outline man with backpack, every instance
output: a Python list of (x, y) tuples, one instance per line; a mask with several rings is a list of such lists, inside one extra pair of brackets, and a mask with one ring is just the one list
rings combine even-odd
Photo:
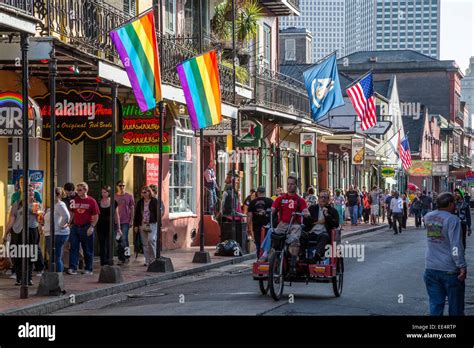
[(290, 175), (287, 180), (287, 193), (278, 197), (272, 204), (272, 214), (278, 213), (278, 225), (273, 233), (278, 234), (284, 234), (288, 229), (288, 234), (286, 239), (286, 243), (289, 244), (289, 253), (291, 254), (290, 273), (295, 275), (296, 269), (297, 258), (299, 254), (300, 247), (301, 225), (302, 221), (300, 216), (293, 217), (293, 213), (302, 213), (306, 216), (309, 216), (309, 212), (307, 208), (307, 204), (305, 200), (296, 193), (297, 183), (297, 179)]

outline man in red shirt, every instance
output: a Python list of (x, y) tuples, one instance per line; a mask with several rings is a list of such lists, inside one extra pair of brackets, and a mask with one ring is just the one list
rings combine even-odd
[(89, 275), (93, 275), (93, 257), (94, 235), (94, 229), (98, 220), (99, 208), (95, 199), (87, 195), (88, 190), (88, 186), (85, 182), (77, 184), (76, 191), (78, 195), (71, 201), (72, 219), (72, 225), (70, 235), (70, 241), (71, 247), (70, 251), (69, 268), (67, 273), (72, 275), (77, 274), (79, 247), (80, 245), (83, 250), (85, 258), (85, 270), (84, 274)]
[(293, 222), (291, 226), (289, 226), (293, 213), (298, 212), (309, 216), (309, 210), (308, 212), (306, 201), (296, 193), (297, 183), (297, 179), (290, 175), (287, 180), (287, 193), (279, 196), (272, 205), (272, 214), (279, 212), (278, 225), (274, 232), (277, 234), (284, 234), (289, 229), (286, 241), (289, 246), (289, 252), (291, 256), (290, 273), (296, 273), (296, 263), (300, 247), (301, 225), (302, 221), (300, 216), (296, 216), (293, 218)]

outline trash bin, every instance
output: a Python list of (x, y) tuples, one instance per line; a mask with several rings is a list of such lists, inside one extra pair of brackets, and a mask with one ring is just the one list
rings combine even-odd
[(233, 221), (220, 221), (221, 235), (221, 242), (228, 240), (234, 240), (240, 245), (243, 254), (248, 254), (247, 243), (247, 222), (237, 221), (235, 223), (236, 227), (234, 235), (232, 228), (233, 228)]

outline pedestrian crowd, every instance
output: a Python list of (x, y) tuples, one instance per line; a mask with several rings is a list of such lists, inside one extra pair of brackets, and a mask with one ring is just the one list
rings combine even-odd
[[(115, 197), (112, 201), (110, 186), (103, 186), (97, 200), (89, 194), (89, 187), (86, 182), (68, 183), (55, 189), (54, 214), (54, 243), (55, 255), (52, 261), (50, 256), (51, 240), (51, 218), (50, 209), (44, 209), (41, 195), (31, 183), (28, 187), (28, 222), (27, 241), (32, 250), (36, 250), (36, 255), (16, 255), (11, 258), (11, 276), (17, 286), (21, 284), (23, 259), (27, 258), (27, 273), (28, 285), (33, 285), (33, 273), (39, 276), (50, 267), (50, 263), (54, 261), (56, 272), (64, 272), (70, 275), (76, 275), (80, 270), (83, 275), (93, 275), (94, 245), (97, 238), (101, 267), (113, 263), (113, 254), (116, 253), (118, 260), (117, 265), (126, 266), (130, 261), (129, 231), (133, 230), (135, 252), (142, 251), (145, 257), (145, 267), (156, 259), (156, 244), (159, 237), (157, 225), (159, 209), (162, 217), (164, 212), (163, 204), (158, 204), (156, 185), (142, 186), (141, 197), (136, 203), (132, 194), (126, 191), (126, 185), (122, 179), (116, 183)], [(23, 244), (22, 236), (23, 224), (23, 202), (21, 193), (22, 179), (20, 179), (19, 189), (12, 197), (12, 204), (3, 240), (4, 243), (17, 247)], [(110, 251), (110, 231), (111, 225), (114, 249)], [(44, 235), (44, 244), (39, 242)]]

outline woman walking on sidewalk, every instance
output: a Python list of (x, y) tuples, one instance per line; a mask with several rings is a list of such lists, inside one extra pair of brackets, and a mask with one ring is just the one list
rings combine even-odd
[[(99, 202), (99, 212), (100, 210), (99, 219), (97, 225), (97, 234), (99, 239), (100, 261), (101, 266), (107, 265), (110, 256), (109, 253), (112, 252), (112, 258), (113, 256), (113, 250), (111, 251), (109, 250), (110, 220), (110, 216), (112, 207), (111, 198), (111, 186), (104, 186), (101, 190), (101, 199)], [(118, 210), (118, 203), (114, 200), (113, 212), (114, 220), (114, 227), (118, 236), (122, 236), (122, 233), (119, 222), (120, 220)]]
[(157, 228), (158, 200), (152, 196), (152, 191), (149, 186), (144, 186), (141, 191), (141, 198), (137, 203), (135, 210), (134, 223), (134, 233), (139, 233), (141, 237), (145, 259), (145, 266), (148, 266), (156, 257), (156, 252)]
[(334, 197), (334, 204), (339, 216), (339, 225), (342, 227), (344, 224), (344, 219), (345, 205), (344, 207), (345, 200), (344, 196), (341, 194), (341, 190), (340, 189), (336, 189), (336, 194)]
[[(59, 187), (55, 189), (55, 201), (54, 220), (55, 224), (54, 228), (55, 242), (55, 256), (56, 272), (63, 272), (64, 268), (62, 258), (63, 258), (64, 246), (69, 237), (70, 231), (69, 227), (70, 217), (69, 211), (66, 205), (62, 200), (66, 196), (63, 188)], [(51, 240), (50, 233), (50, 224), (51, 218), (50, 216), (51, 212), (48, 208), (44, 218), (44, 232), (47, 252), (49, 253)], [(51, 262), (51, 258), (49, 255), (49, 262)]]

